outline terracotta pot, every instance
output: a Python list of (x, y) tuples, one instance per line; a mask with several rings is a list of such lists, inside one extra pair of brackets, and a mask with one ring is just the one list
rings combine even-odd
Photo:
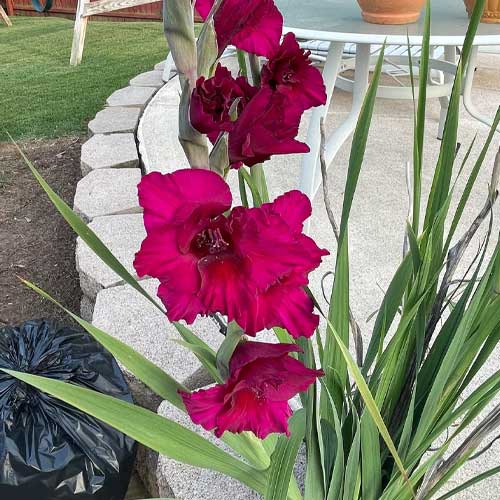
[[(500, 23), (500, 0), (487, 0), (481, 21), (487, 23)], [(471, 15), (476, 2), (475, 0), (464, 0), (469, 16)]]
[(425, 4), (425, 0), (357, 0), (362, 10), (363, 19), (368, 22), (378, 24), (407, 24), (415, 22), (419, 19), (422, 9)]

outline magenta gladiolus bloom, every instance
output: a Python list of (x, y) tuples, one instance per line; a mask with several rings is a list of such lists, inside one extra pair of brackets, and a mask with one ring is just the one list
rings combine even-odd
[[(228, 45), (233, 45), (242, 50), (258, 55), (267, 56), (271, 54), (279, 44), (283, 25), (283, 17), (272, 0), (223, 0), (214, 18), (214, 25), (217, 37), (218, 50), (220, 56)], [(203, 19), (207, 17), (214, 3), (214, 0), (196, 0), (196, 9)]]
[(227, 216), (232, 200), (229, 188), (223, 179), (212, 171), (197, 169), (186, 169), (163, 175), (156, 172), (143, 177), (139, 185), (139, 201), (144, 210), (144, 219), (147, 235), (133, 263), (139, 276), (148, 275), (160, 279), (158, 295), (166, 306), (168, 318), (172, 321), (183, 320), (191, 324), (199, 314), (205, 315), (218, 312), (228, 316), (229, 321), (235, 320), (247, 334), (254, 335), (263, 329), (278, 326), (285, 328), (295, 337), (312, 335), (319, 322), (318, 316), (313, 313), (313, 304), (303, 288), (308, 282), (308, 274), (320, 264), (322, 256), (329, 253), (319, 248), (312, 239), (302, 234), (303, 221), (312, 213), (308, 197), (298, 191), (292, 191), (259, 208), (248, 209), (241, 207), (236, 208)]
[(295, 139), (298, 133), (300, 121), (303, 110), (292, 105), (283, 94), (275, 92), (268, 88), (262, 88), (247, 105), (229, 133), (228, 145), (230, 162), (232, 166), (237, 168), (241, 163), (250, 166), (267, 161), (273, 155), (299, 153), (306, 153), (310, 151), (308, 145)]
[(235, 122), (231, 121), (230, 112), (234, 102), (238, 99), (236, 114), (238, 116), (251, 98), (257, 92), (257, 88), (250, 85), (245, 77), (232, 78), (231, 71), (219, 64), (216, 69), (214, 76), (208, 79), (201, 77), (197, 82), (192, 94), (190, 106), (190, 122), (198, 131), (207, 135), (212, 143), (215, 143), (221, 132), (230, 130)]
[(218, 438), (226, 431), (237, 433), (250, 430), (258, 437), (263, 439), (272, 432), (289, 434), (288, 419), (292, 413), (288, 401), (298, 393), (304, 391), (319, 377), (325, 374), (320, 370), (313, 370), (306, 367), (299, 361), (288, 355), (292, 352), (299, 352), (301, 348), (292, 344), (274, 344), (255, 342), (244, 342), (238, 346), (230, 362), (230, 376), (226, 383), (190, 394), (181, 392), (184, 403), (192, 421), (207, 430), (213, 430)]
[(272, 54), (267, 63), (263, 66), (261, 76), (263, 86), (268, 86), (272, 89), (285, 95), (289, 98), (290, 105), (304, 110), (326, 103), (326, 91), (322, 76), (318, 69), (312, 66), (309, 58), (310, 52), (301, 49), (293, 33), (288, 33), (284, 37), (280, 47)]

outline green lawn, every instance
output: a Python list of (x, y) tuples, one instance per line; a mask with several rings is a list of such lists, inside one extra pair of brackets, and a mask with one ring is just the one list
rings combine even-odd
[(65, 19), (41, 17), (12, 17), (14, 27), (8, 28), (0, 22), (0, 140), (5, 139), (2, 129), (8, 130), (16, 139), (52, 137), (83, 132), (86, 128), (86, 124), (104, 105), (106, 98), (115, 90), (127, 85), (128, 81), (137, 74), (152, 69), (154, 65), (166, 57), (166, 45), (161, 23), (131, 22), (89, 22), (82, 65), (75, 67), (69, 66), (73, 27), (73, 22)]

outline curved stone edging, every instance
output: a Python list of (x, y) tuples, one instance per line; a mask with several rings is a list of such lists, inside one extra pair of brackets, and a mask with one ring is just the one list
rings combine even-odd
[[(74, 201), (74, 210), (91, 225), (94, 231), (121, 257), (130, 260), (125, 254), (128, 243), (126, 235), (132, 226), (140, 227), (141, 217), (135, 188), (141, 177), (140, 158), (136, 140), (136, 134), (142, 114), (148, 103), (164, 84), (162, 77), (163, 63), (159, 63), (154, 70), (143, 73), (131, 79), (129, 85), (114, 92), (107, 100), (107, 106), (96, 115), (88, 124), (90, 138), (82, 145), (81, 156), (81, 166), (83, 177), (77, 185)], [(90, 321), (92, 317), (93, 306), (98, 292), (103, 289), (120, 284), (121, 280), (113, 279), (112, 274), (100, 260), (93, 254), (79, 238), (77, 244), (76, 259), (83, 295), (81, 310), (82, 316)], [(115, 224), (109, 216), (120, 216), (120, 224)]]
[[(133, 272), (133, 256), (144, 236), (144, 230), (141, 212), (137, 198), (137, 185), (142, 175), (140, 157), (136, 135), (141, 117), (149, 102), (165, 83), (162, 78), (165, 63), (158, 63), (154, 70), (143, 73), (130, 80), (129, 86), (114, 92), (107, 100), (107, 106), (88, 123), (89, 140), (82, 145), (81, 158), (82, 179), (78, 182), (74, 200), (74, 210), (86, 221), (101, 240), (106, 244), (129, 271)], [(95, 300), (104, 301), (107, 295), (99, 296), (101, 292), (120, 290), (123, 281), (114, 273), (78, 237), (76, 249), (76, 264), (83, 293), (81, 305), (81, 316), (88, 321), (94, 321)], [(136, 468), (146, 487), (153, 496), (158, 494), (157, 480), (154, 474), (159, 456), (139, 446)], [(128, 371), (123, 370), (137, 403), (156, 411), (162, 400), (156, 397)]]

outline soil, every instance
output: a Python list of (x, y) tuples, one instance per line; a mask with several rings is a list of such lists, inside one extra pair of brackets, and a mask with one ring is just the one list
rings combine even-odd
[[(81, 296), (78, 275), (75, 265), (75, 247), (76, 237), (72, 230), (52, 204), (33, 176), (13, 144), (0, 141), (0, 328), (4, 324), (16, 324), (29, 319), (50, 318), (72, 323), (67, 315), (56, 306), (29, 289), (19, 281), (18, 276), (33, 282), (70, 310), (79, 313)], [(77, 183), (81, 177), (80, 166), (80, 150), (83, 139), (75, 136), (49, 140), (35, 140), (22, 142), (18, 144), (48, 183), (71, 207)], [(126, 500), (144, 498), (148, 496), (138, 477), (134, 475)]]
[[(0, 324), (16, 324), (28, 319), (52, 318), (70, 322), (66, 314), (48, 301), (26, 287), (19, 281), (18, 276), (27, 279), (46, 291), (71, 311), (79, 312), (81, 293), (75, 265), (75, 234), (52, 204), (33, 176), (13, 144), (0, 141)], [(56, 139), (33, 140), (18, 143), (21, 148), (54, 190), (72, 207), (77, 182), (81, 176), (79, 163), (81, 142), (80, 137), (66, 137)]]

